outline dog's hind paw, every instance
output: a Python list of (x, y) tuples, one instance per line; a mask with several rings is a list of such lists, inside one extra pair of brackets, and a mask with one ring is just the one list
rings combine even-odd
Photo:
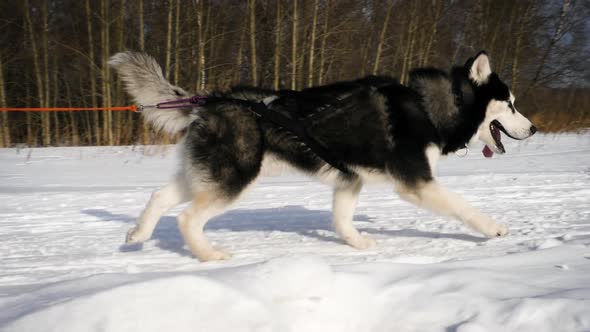
[(363, 250), (370, 249), (376, 247), (376, 241), (372, 238), (366, 235), (360, 235), (353, 238), (346, 238), (345, 241), (346, 243), (356, 249)]
[(221, 250), (213, 250), (205, 253), (202, 253), (196, 256), (203, 262), (210, 261), (227, 260), (232, 257), (231, 253)]
[(140, 243), (145, 241), (149, 238), (139, 232), (139, 226), (138, 228), (137, 226), (132, 228), (127, 232), (126, 237), (125, 243), (128, 244)]

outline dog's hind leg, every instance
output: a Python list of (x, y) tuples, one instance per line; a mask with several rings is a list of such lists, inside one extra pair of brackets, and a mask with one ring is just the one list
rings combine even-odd
[(335, 188), (333, 194), (333, 223), (335, 230), (347, 244), (357, 249), (365, 249), (373, 247), (376, 245), (375, 240), (365, 235), (361, 235), (353, 225), (352, 222), (359, 194), (363, 184), (359, 181), (352, 184)]
[(396, 189), (402, 198), (414, 204), (425, 208), (437, 213), (453, 217), (459, 220), (479, 232), (489, 237), (497, 237), (507, 235), (508, 229), (505, 225), (499, 224), (486, 215), (476, 209), (460, 196), (446, 189), (433, 180), (424, 183), (420, 183), (415, 186), (397, 185)]
[(127, 234), (126, 243), (136, 243), (145, 241), (150, 238), (161, 216), (170, 209), (179, 204), (189, 201), (191, 196), (190, 191), (186, 186), (182, 176), (178, 175), (172, 182), (152, 194), (150, 200), (139, 218), (136, 226), (129, 230)]
[(229, 259), (232, 255), (224, 251), (213, 248), (204, 233), (203, 229), (208, 220), (222, 213), (226, 210), (230, 203), (228, 200), (213, 192), (201, 192), (195, 195), (191, 203), (177, 218), (180, 230), (185, 241), (194, 255), (201, 261), (222, 260)]

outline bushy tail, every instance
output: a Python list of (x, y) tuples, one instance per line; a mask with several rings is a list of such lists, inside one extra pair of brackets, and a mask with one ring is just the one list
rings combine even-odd
[[(131, 95), (135, 102), (142, 105), (153, 105), (163, 102), (188, 97), (189, 95), (186, 91), (179, 87), (173, 85), (165, 79), (161, 68), (152, 56), (142, 53), (132, 52), (128, 51), (115, 54), (109, 60), (109, 65), (116, 70), (120, 78), (124, 83), (126, 91)], [(164, 131), (170, 134), (173, 134), (187, 127), (195, 118), (191, 114), (191, 109), (166, 109), (146, 108), (143, 112), (146, 121), (152, 124), (155, 129)]]

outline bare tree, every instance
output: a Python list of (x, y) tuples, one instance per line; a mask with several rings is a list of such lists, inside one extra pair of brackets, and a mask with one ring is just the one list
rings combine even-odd
[[(48, 0), (44, 0), (43, 4), (41, 8), (43, 29), (41, 34), (42, 38), (43, 62), (44, 74), (44, 102), (43, 107), (50, 107), (51, 100), (50, 89), (49, 68), (48, 31), (49, 27), (48, 22)], [(51, 132), (50, 113), (44, 112), (41, 114), (42, 124), (42, 133), (43, 143), (46, 147), (51, 144)]]
[(561, 38), (563, 34), (564, 27), (568, 13), (571, 7), (571, 0), (563, 0), (563, 3), (561, 9), (557, 26), (546, 48), (538, 62), (538, 66), (532, 79), (530, 84), (523, 95), (527, 95), (531, 88), (537, 84), (539, 80), (541, 74), (547, 62), (549, 56), (555, 47), (557, 43)]
[(256, 46), (256, 11), (255, 13), (256, 5), (256, 0), (249, 0), (249, 10), (250, 16), (249, 14), (250, 30), (250, 39), (251, 61), (252, 83), (255, 87), (258, 83), (257, 71), (258, 71), (257, 65)]
[(239, 82), (241, 81), (241, 75), (243, 60), (243, 53), (244, 45), (245, 33), (246, 35), (248, 21), (244, 19), (244, 25), (241, 30), (239, 42), (239, 46), (237, 54), (236, 68), (234, 81)]
[[(41, 107), (45, 106), (44, 91), (44, 87), (43, 80), (41, 72), (39, 51), (37, 47), (35, 36), (35, 31), (32, 22), (30, 14), (31, 9), (30, 8), (29, 0), (24, 0), (24, 4), (23, 9), (25, 13), (25, 21), (29, 37), (33, 59), (34, 74), (36, 79), (38, 102), (39, 106)], [(50, 144), (45, 140), (46, 135), (43, 135), (44, 139), (42, 144), (46, 145)], [(45, 122), (42, 122), (42, 128), (47, 128)], [(28, 121), (30, 124), (30, 114)], [(32, 137), (32, 134), (27, 136)]]
[(318, 79), (318, 83), (320, 86), (324, 82), (326, 53), (326, 46), (328, 34), (329, 19), (330, 15), (331, 2), (330, 0), (326, 0), (325, 8), (323, 12), (324, 12), (324, 20), (322, 36), (320, 47), (320, 59)]
[(394, 4), (393, 0), (389, 5), (386, 14), (382, 27), (377, 48), (373, 69), (373, 75), (377, 74), (379, 68), (382, 51), (385, 40), (391, 14)]
[[(101, 24), (102, 60), (101, 64), (102, 68), (102, 103), (103, 107), (111, 107), (111, 91), (110, 68), (107, 63), (110, 56), (110, 26), (109, 11), (110, 5), (107, 0), (102, 0), (101, 7)], [(114, 143), (112, 124), (112, 111), (104, 111), (103, 122), (103, 134), (107, 145), (113, 145)]]
[(168, 78), (170, 77), (171, 53), (172, 53), (172, 38), (173, 22), (173, 18), (174, 0), (168, 0), (167, 29), (166, 40), (166, 44), (164, 72), (165, 77)]
[(297, 31), (298, 11), (297, 6), (298, 0), (293, 0), (293, 9), (292, 32), (292, 43), (291, 66), (291, 89), (294, 90), (297, 88)]
[[(4, 111), (5, 112), (0, 112), (0, 147), (9, 147), (11, 143), (10, 136), (8, 117), (8, 112)], [(4, 66), (2, 53), (0, 53), (0, 107), (7, 107), (4, 74), (3, 68)]]
[[(172, 82), (192, 90), (221, 89), (237, 84), (246, 83), (274, 89), (286, 88), (299, 89), (314, 85), (352, 79), (371, 73), (397, 76), (405, 84), (413, 67), (431, 65), (445, 68), (460, 63), (480, 50), (487, 50), (499, 75), (511, 79), (522, 109), (552, 130), (582, 126), (589, 97), (590, 73), (584, 62), (590, 37), (587, 33), (587, 18), (590, 14), (590, 2), (568, 0), (510, 1), (481, 0), (377, 1), (331, 0), (249, 1), (219, 0), (166, 1), (90, 0), (25, 0), (20, 1), (0, 1), (0, 48), (2, 52), (0, 62), (0, 103), (11, 106), (43, 106), (66, 105), (95, 107), (117, 105), (128, 102), (120, 83), (112, 77), (106, 61), (116, 51), (136, 48), (162, 58), (162, 67)], [(166, 142), (168, 138), (154, 132), (136, 114), (101, 111), (74, 113), (0, 113), (0, 146), (24, 141), (31, 145), (66, 144), (128, 144), (139, 142), (146, 144)], [(556, 108), (564, 110), (556, 114), (542, 111)]]
[(180, 53), (180, 11), (181, 5), (180, 7), (181, 2), (180, 0), (176, 0), (175, 25), (175, 34), (174, 41), (175, 39), (174, 48), (174, 81), (173, 79), (174, 84), (179, 84), (180, 62), (181, 61), (179, 51)]
[(516, 34), (516, 41), (514, 47), (514, 53), (512, 65), (512, 72), (511, 89), (513, 93), (516, 93), (518, 86), (518, 71), (519, 59), (522, 48), (523, 39), (525, 38), (525, 30), (530, 22), (533, 10), (534, 2), (532, 1), (526, 4), (520, 21), (518, 30)]
[[(98, 107), (97, 96), (96, 68), (94, 50), (94, 44), (92, 24), (92, 16), (93, 16), (91, 11), (90, 0), (86, 0), (85, 5), (87, 28), (88, 50), (88, 60), (90, 88), (91, 106), (94, 107)], [(93, 111), (93, 128), (95, 139), (95, 144), (100, 146), (101, 142), (100, 117), (100, 111)]]
[(309, 87), (313, 86), (314, 78), (314, 70), (315, 72), (314, 63), (315, 44), (316, 36), (316, 32), (318, 12), (319, 4), (319, 0), (314, 0), (313, 14), (310, 41), (309, 51), (308, 72), (308, 79), (307, 86)]
[(281, 47), (281, 39), (282, 19), (281, 4), (281, 0), (276, 0), (276, 19), (275, 36), (274, 59), (274, 73), (273, 88), (278, 91), (280, 84), (280, 67), (281, 51), (280, 53)]
[(205, 56), (205, 39), (203, 19), (204, 5), (204, 0), (195, 0), (197, 9), (197, 26), (198, 48), (198, 67), (199, 73), (197, 86), (197, 90), (205, 90), (206, 79)]
[[(68, 112), (68, 116), (70, 123), (69, 122), (70, 133), (65, 138), (71, 138), (71, 145), (76, 146), (80, 144), (80, 139), (78, 129), (78, 123), (77, 118), (75, 112)], [(72, 100), (73, 100), (70, 83), (67, 80), (65, 83), (66, 96), (68, 104), (68, 107), (73, 107)]]
[(417, 28), (418, 22), (418, 3), (419, 2), (415, 1), (410, 4), (411, 9), (408, 19), (409, 22), (407, 30), (407, 36), (403, 58), (403, 62), (400, 81), (403, 83), (407, 83), (409, 71), (411, 69), (412, 63), (413, 50), (415, 43), (415, 35)]
[(444, 5), (444, 1), (440, 0), (432, 2), (433, 8), (433, 16), (431, 24), (430, 33), (426, 46), (425, 51), (423, 54), (423, 60), (421, 64), (423, 66), (429, 64), (430, 54), (431, 56), (432, 47), (435, 41), (435, 37), (437, 36), (438, 27), (440, 18)]

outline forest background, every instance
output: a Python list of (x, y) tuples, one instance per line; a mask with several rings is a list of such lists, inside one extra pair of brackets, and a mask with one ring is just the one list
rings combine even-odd
[[(125, 50), (144, 51), (154, 56), (162, 65), (166, 76), (174, 83), (190, 91), (224, 89), (237, 84), (246, 84), (276, 89), (298, 89), (374, 74), (392, 75), (406, 84), (410, 69), (420, 66), (436, 66), (448, 69), (454, 64), (461, 64), (481, 50), (486, 50), (491, 57), (493, 69), (512, 86), (518, 109), (530, 118), (543, 132), (578, 131), (590, 128), (590, 1), (578, 0), (435, 0), (413, 1), (340, 0), (23, 0), (0, 2), (0, 107), (98, 107), (131, 104), (118, 81), (106, 63), (111, 54)], [(79, 112), (0, 112), (0, 146), (120, 145), (169, 143), (177, 139), (153, 132), (140, 118), (140, 114), (130, 112), (83, 111)]]

